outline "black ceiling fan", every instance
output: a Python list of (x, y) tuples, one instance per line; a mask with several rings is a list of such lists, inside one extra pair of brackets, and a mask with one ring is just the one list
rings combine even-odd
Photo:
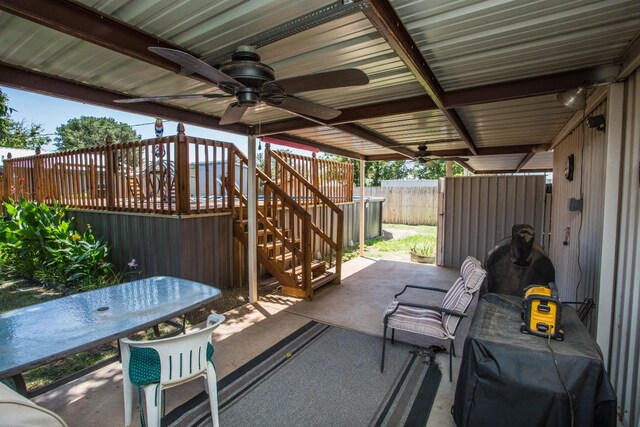
[(239, 46), (229, 62), (222, 64), (216, 68), (185, 52), (174, 49), (158, 47), (149, 47), (150, 51), (180, 65), (184, 68), (205, 78), (215, 84), (225, 94), (208, 94), (174, 95), (119, 99), (113, 102), (130, 103), (167, 100), (172, 99), (209, 99), (233, 97), (237, 100), (230, 104), (219, 121), (220, 125), (232, 124), (240, 121), (248, 108), (256, 105), (261, 101), (271, 106), (283, 109), (297, 115), (308, 116), (323, 120), (330, 120), (341, 114), (339, 110), (290, 96), (294, 93), (368, 84), (369, 80), (367, 75), (359, 69), (345, 69), (276, 80), (273, 68), (260, 62), (260, 57), (252, 46)]
[(434, 160), (455, 161), (464, 162), (470, 159), (465, 157), (451, 156), (438, 156), (437, 152), (429, 151), (426, 144), (422, 144), (418, 146), (418, 151), (415, 152), (415, 157), (417, 161), (421, 163), (426, 163)]

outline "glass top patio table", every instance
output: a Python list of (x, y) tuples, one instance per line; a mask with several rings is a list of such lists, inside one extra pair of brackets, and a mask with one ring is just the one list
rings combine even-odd
[(9, 377), (65, 356), (71, 355), (129, 335), (190, 311), (219, 297), (220, 290), (212, 286), (174, 277), (153, 277), (86, 292), (80, 293), (0, 314), (0, 378)]

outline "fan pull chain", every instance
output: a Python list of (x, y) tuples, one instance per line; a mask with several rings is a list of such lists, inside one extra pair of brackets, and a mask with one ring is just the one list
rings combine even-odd
[[(258, 133), (260, 136), (261, 132), (261, 120), (262, 106), (262, 102), (260, 101), (258, 101)], [(262, 141), (261, 137), (259, 137), (258, 142), (258, 150), (261, 151), (262, 149), (261, 143)]]

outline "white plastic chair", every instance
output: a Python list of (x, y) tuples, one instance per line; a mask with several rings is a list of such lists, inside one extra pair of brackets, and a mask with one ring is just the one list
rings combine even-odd
[[(184, 335), (150, 341), (134, 341), (127, 339), (120, 339), (120, 346), (123, 374), (123, 382), (125, 421), (126, 427), (133, 423), (133, 385), (130, 378), (130, 365), (133, 352), (137, 349), (151, 349), (156, 351), (159, 358), (160, 372), (160, 381), (139, 386), (143, 390), (148, 423), (149, 427), (160, 426), (163, 404), (163, 390), (179, 385), (200, 377), (205, 377), (205, 389), (209, 395), (213, 426), (219, 427), (218, 412), (218, 404), (215, 368), (211, 360), (207, 360), (208, 345), (212, 346), (211, 335), (212, 331), (224, 320), (224, 316), (215, 314), (209, 317), (206, 328)], [(142, 411), (143, 402), (139, 402)]]

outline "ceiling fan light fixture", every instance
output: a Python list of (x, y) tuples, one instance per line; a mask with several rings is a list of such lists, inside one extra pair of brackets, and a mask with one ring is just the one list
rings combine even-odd
[(574, 89), (570, 89), (560, 93), (557, 95), (557, 99), (561, 104), (570, 109), (575, 111), (584, 109), (586, 107), (587, 91), (587, 87), (581, 85)]

